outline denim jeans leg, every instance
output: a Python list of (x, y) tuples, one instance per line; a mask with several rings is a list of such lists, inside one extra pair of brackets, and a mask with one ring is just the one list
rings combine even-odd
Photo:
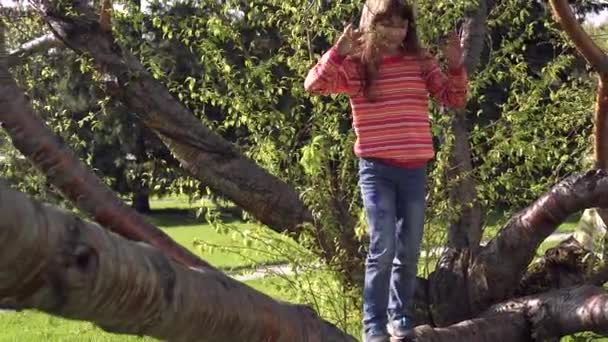
[(402, 169), (399, 173), (399, 178), (396, 199), (396, 213), (397, 219), (395, 237), (396, 244), (392, 270), (388, 311), (391, 320), (398, 320), (404, 317), (411, 319), (412, 300), (415, 292), (416, 278), (421, 243), (423, 235), (426, 204), (425, 200), (426, 192), (426, 166), (413, 169)]
[(391, 171), (379, 162), (360, 159), (359, 182), (364, 206), (366, 211), (369, 230), (370, 242), (365, 267), (365, 277), (363, 295), (363, 323), (365, 331), (384, 331), (388, 320), (387, 313), (389, 286), (392, 264), (395, 254), (395, 243), (394, 239), (396, 218), (396, 185), (386, 173)]

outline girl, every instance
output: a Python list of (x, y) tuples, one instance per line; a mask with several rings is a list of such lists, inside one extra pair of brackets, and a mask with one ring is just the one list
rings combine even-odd
[(354, 149), (359, 161), (359, 183), (369, 227), (370, 243), (366, 260), (363, 300), (364, 340), (368, 342), (388, 341), (389, 335), (402, 340), (412, 333), (411, 302), (413, 295), (424, 222), (426, 186), (426, 164), (434, 155), (428, 109), (429, 95), (445, 106), (462, 109), (466, 104), (467, 76), (461, 61), (462, 49), (457, 35), (452, 34), (443, 52), (448, 62), (446, 74), (442, 73), (435, 59), (421, 49), (417, 36), (415, 19), (412, 7), (403, 0), (367, 0), (360, 21), (360, 32), (348, 25), (336, 43), (309, 72), (305, 81), (305, 87), (308, 92), (319, 94), (341, 93), (349, 96), (353, 119), (353, 125), (357, 138)]

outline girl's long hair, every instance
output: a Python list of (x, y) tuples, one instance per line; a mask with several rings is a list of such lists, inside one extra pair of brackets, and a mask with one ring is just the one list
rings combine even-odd
[(376, 23), (384, 19), (397, 15), (408, 22), (407, 34), (402, 44), (402, 49), (404, 54), (418, 56), (422, 56), (422, 50), (417, 33), (415, 15), (413, 7), (405, 0), (366, 0), (360, 20), (359, 29), (365, 33), (365, 37), (362, 50), (358, 55), (362, 84), (362, 89), (363, 93), (369, 100), (373, 100), (374, 96), (371, 92), (371, 87), (377, 76), (379, 64), (382, 56), (380, 55), (377, 41), (378, 35), (374, 34)]

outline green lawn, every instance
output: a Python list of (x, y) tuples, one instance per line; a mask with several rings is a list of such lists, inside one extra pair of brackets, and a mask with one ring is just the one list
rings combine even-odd
[[(248, 245), (243, 244), (244, 236), (249, 236), (254, 231), (269, 240), (274, 240), (286, 243), (292, 243), (289, 239), (262, 226), (236, 221), (229, 222), (220, 230), (205, 222), (202, 216), (197, 217), (196, 210), (203, 205), (210, 206), (210, 202), (189, 203), (186, 198), (168, 198), (170, 199), (155, 200), (151, 202), (153, 213), (147, 216), (150, 222), (161, 228), (175, 240), (213, 265), (225, 270), (248, 267), (261, 264), (271, 264), (280, 263), (285, 260), (276, 250), (269, 248), (264, 241), (253, 241)], [(196, 245), (195, 241), (202, 241), (202, 245)]]
[[(501, 213), (499, 214), (493, 214), (488, 217), (483, 233), (483, 241), (488, 240), (495, 236), (505, 223), (510, 216)], [(572, 215), (563, 223), (556, 229), (555, 233), (569, 233), (574, 232), (577, 226), (579, 220), (581, 216), (581, 213), (577, 213)]]

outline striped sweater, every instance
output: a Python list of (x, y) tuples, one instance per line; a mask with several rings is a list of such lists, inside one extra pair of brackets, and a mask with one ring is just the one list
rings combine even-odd
[(467, 93), (467, 75), (464, 67), (443, 73), (434, 59), (423, 66), (419, 59), (412, 56), (400, 56), (384, 57), (379, 67), (378, 75), (372, 86), (372, 92), (376, 97), (372, 103), (363, 95), (361, 78), (358, 65), (354, 60), (340, 56), (334, 47), (324, 54), (318, 62), (309, 72), (305, 81), (305, 87), (308, 92), (320, 94), (345, 94), (349, 95), (353, 119), (353, 127), (357, 138), (354, 148), (355, 155), (359, 157), (368, 157), (381, 159), (389, 164), (404, 167), (413, 167), (422, 166), (434, 157), (434, 152), (428, 112), (430, 96), (446, 107), (461, 108), (465, 106)]

